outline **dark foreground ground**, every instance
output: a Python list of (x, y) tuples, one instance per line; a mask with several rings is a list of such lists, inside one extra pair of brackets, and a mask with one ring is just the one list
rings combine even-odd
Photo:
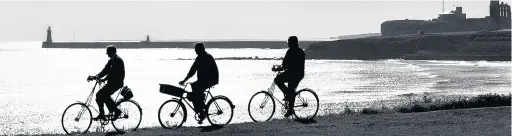
[(300, 122), (289, 119), (275, 120), (267, 122), (235, 124), (223, 127), (189, 127), (171, 130), (159, 128), (146, 128), (133, 132), (121, 134), (111, 132), (103, 133), (87, 133), (87, 135), (195, 135), (258, 135), (265, 136), (276, 135), (280, 136), (291, 135), (479, 135), (511, 135), (511, 109), (508, 105), (504, 107), (478, 108), (414, 113), (389, 113), (369, 115), (356, 114), (354, 115), (332, 115), (317, 117), (314, 121), (308, 122)]

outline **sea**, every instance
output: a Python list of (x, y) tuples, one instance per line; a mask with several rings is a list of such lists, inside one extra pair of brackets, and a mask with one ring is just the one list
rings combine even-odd
[[(511, 61), (456, 61), (434, 60), (412, 60), (391, 59), (387, 60), (306, 60), (305, 76), (297, 89), (309, 88), (315, 91), (318, 95), (320, 102), (319, 116), (343, 112), (347, 108), (360, 109), (365, 107), (398, 105), (425, 97), (434, 98), (458, 98), (490, 93), (507, 94), (511, 93)], [(93, 89), (94, 83), (85, 81), (88, 75), (95, 75), (100, 72), (108, 60), (105, 49), (41, 49), (41, 42), (8, 42), (0, 44), (0, 135), (35, 134), (61, 134), (65, 133), (61, 125), (62, 114), (66, 107), (78, 101), (84, 102)], [(159, 93), (159, 84), (167, 84), (176, 85), (186, 76), (196, 55), (193, 49), (118, 49), (118, 55), (124, 60), (126, 72), (125, 84), (131, 88), (134, 94), (133, 99), (139, 103), (143, 110), (142, 122), (140, 128), (160, 127), (157, 116), (158, 110), (162, 103), (175, 97)], [(223, 95), (231, 99), (235, 107), (232, 123), (252, 122), (247, 111), (247, 106), (252, 95), (259, 91), (266, 90), (271, 85), (276, 74), (270, 70), (273, 64), (280, 64), (282, 60), (275, 59), (257, 60), (219, 60), (217, 62), (220, 74), (219, 84), (210, 91), (215, 95)], [(279, 58), (284, 56), (286, 49), (208, 49), (206, 51), (216, 58), (244, 57), (261, 58)], [(199, 125), (190, 114), (184, 126), (204, 126), (210, 124), (206, 123)], [(284, 118), (282, 107), (278, 106), (274, 119)], [(98, 131), (100, 126), (97, 122), (93, 122), (90, 132)], [(276, 97), (283, 98), (279, 90), (276, 90)], [(113, 127), (107, 126), (107, 131), (114, 131)], [(195, 77), (189, 80), (195, 82)], [(93, 112), (93, 117), (98, 114)]]

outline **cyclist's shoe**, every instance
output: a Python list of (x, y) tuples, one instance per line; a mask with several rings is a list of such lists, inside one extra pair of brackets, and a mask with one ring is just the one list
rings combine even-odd
[(114, 116), (113, 114), (112, 121), (113, 121), (117, 120), (121, 114), (121, 111), (118, 109), (114, 111)]
[(199, 114), (198, 117), (199, 117), (198, 124), (202, 124), (202, 121), (207, 117), (203, 114)]
[(288, 110), (284, 116), (284, 117), (288, 117), (292, 115), (293, 114), (293, 110)]
[(106, 118), (104, 114), (99, 114), (97, 117), (93, 118), (94, 121), (101, 120), (106, 120)]

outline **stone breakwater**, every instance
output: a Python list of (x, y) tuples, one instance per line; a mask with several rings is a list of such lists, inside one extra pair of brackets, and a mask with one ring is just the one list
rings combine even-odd
[[(194, 48), (195, 41), (172, 41), (166, 42), (158, 41), (154, 42), (140, 41), (121, 41), (117, 42), (42, 42), (42, 48), (104, 48), (108, 45), (114, 45), (119, 48)], [(288, 48), (286, 41), (205, 41), (204, 44), (209, 48), (262, 48), (277, 49)], [(306, 48), (310, 45), (320, 41), (301, 41), (299, 43), (302, 48)]]

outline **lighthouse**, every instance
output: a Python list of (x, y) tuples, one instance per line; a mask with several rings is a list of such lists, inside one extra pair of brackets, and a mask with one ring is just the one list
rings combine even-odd
[(48, 26), (47, 35), (46, 41), (44, 41), (42, 47), (44, 48), (46, 48), (51, 47), (49, 46), (53, 43), (52, 38), (51, 32), (51, 28), (52, 27)]
[(47, 35), (46, 42), (48, 43), (52, 43), (51, 27), (49, 26), (48, 25)]

